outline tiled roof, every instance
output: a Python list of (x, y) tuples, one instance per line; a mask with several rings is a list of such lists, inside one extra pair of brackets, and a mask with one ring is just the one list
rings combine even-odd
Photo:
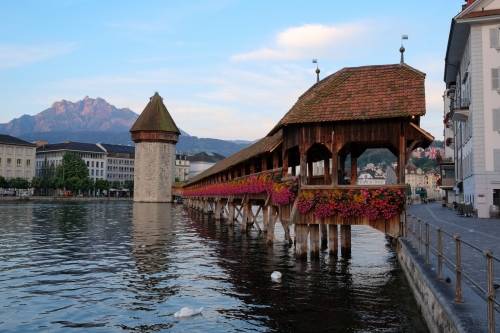
[(193, 184), (202, 179), (210, 176), (227, 169), (230, 167), (257, 156), (264, 153), (270, 152), (282, 142), (282, 131), (279, 131), (273, 135), (264, 137), (253, 144), (245, 148), (223, 160), (217, 163), (208, 169), (199, 174), (192, 178), (188, 181), (187, 185)]
[(179, 130), (164, 104), (161, 96), (156, 92), (147, 105), (130, 130), (131, 132), (142, 131), (154, 131), (171, 132), (175, 133), (180, 134)]
[(104, 150), (103, 150), (95, 144), (91, 143), (71, 142), (63, 142), (65, 143), (48, 144), (37, 148), (37, 152), (59, 151), (61, 150), (74, 151), (95, 152), (100, 153), (104, 153)]
[(135, 147), (133, 146), (121, 145), (111, 144), (101, 143), (100, 145), (109, 153), (119, 153), (134, 154), (135, 152)]
[(0, 134), (0, 144), (20, 145), (25, 146), (35, 147), (36, 145), (18, 138), (5, 134)]
[(405, 117), (425, 115), (425, 89), (424, 84), (425, 74), (405, 64), (396, 64), (394, 65), (382, 65), (345, 68), (325, 78), (313, 86), (300, 97), (296, 103), (271, 132), (271, 134), (283, 126), (302, 123), (327, 122)]

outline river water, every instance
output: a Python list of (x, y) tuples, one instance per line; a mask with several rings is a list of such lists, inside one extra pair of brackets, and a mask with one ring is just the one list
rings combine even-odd
[[(294, 260), (293, 249), (284, 243), (280, 224), (276, 230), (278, 239), (272, 247), (267, 246), (263, 236), (254, 231), (247, 235), (241, 233), (238, 227), (231, 228), (222, 223), (193, 220), (182, 207), (168, 204), (142, 204), (127, 202), (95, 203), (0, 203), (0, 332), (9, 332), (267, 332), (427, 332), (395, 255), (384, 235), (367, 227), (352, 227), (352, 258), (334, 258), (322, 254), (319, 260), (304, 262)], [(204, 307), (201, 315), (179, 320), (172, 315), (185, 305), (194, 308)], [(272, 283), (270, 275), (275, 269), (283, 273), (282, 283)]]

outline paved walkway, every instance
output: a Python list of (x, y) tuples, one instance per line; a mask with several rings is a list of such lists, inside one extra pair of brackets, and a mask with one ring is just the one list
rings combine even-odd
[[(438, 203), (414, 205), (407, 209), (408, 219), (416, 219), (412, 216), (417, 217), (423, 221), (440, 228), (450, 234), (459, 234), (461, 239), (483, 250), (482, 252), (475, 250), (463, 243), (461, 251), (463, 271), (484, 289), (487, 288), (486, 280), (487, 274), (486, 260), (483, 252), (488, 249), (492, 251), (495, 257), (500, 259), (500, 219), (482, 219), (458, 216), (455, 211), (448, 208), (444, 208)], [(455, 287), (455, 272), (452, 266), (445, 267), (444, 276), (450, 283), (439, 282), (436, 277), (437, 258), (431, 253), (431, 264), (429, 276), (444, 293), (449, 292), (447, 299), (455, 310), (465, 327), (472, 332), (486, 331), (487, 320), (486, 303), (482, 300), (484, 293), (464, 277), (463, 281), (463, 304), (457, 304), (452, 301)], [(455, 261), (455, 242), (451, 237), (445, 236), (443, 247), (444, 255)], [(494, 261), (494, 282), (500, 286), (500, 261)], [(431, 228), (431, 242), (435, 246), (437, 242), (437, 234), (435, 228)], [(500, 314), (496, 312), (496, 330), (500, 333)], [(500, 297), (500, 287), (497, 291), (497, 298)], [(425, 253), (424, 246), (421, 253)]]
[[(409, 206), (408, 213), (419, 218), (423, 221), (440, 228), (450, 234), (459, 234), (461, 239), (483, 250), (491, 250), (496, 258), (500, 258), (500, 219), (481, 219), (473, 217), (464, 217), (458, 216), (454, 210), (442, 207), (439, 203), (432, 203)], [(462, 248), (462, 263), (464, 273), (471, 277), (484, 288), (486, 288), (486, 262), (484, 254), (469, 247), (463, 243)], [(444, 236), (444, 254), (455, 261), (455, 244), (452, 238)], [(495, 278), (494, 276), (495, 283), (500, 283), (500, 262), (495, 262), (494, 264)], [(431, 227), (431, 243), (436, 244), (436, 232)]]

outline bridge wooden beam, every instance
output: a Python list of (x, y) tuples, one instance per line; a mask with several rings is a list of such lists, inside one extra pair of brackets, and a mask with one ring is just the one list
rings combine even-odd
[(329, 224), (328, 227), (328, 237), (329, 249), (329, 253), (336, 256), (338, 252), (338, 226), (335, 224)]

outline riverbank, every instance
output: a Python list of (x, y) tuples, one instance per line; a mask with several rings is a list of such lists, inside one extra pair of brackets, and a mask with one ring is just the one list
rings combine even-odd
[[(484, 254), (486, 250), (491, 250), (495, 255), (500, 253), (500, 229), (498, 225), (498, 219), (482, 219), (459, 217), (452, 211), (437, 204), (411, 206), (408, 211), (408, 218), (409, 228), (407, 237), (400, 238), (398, 244), (398, 258), (408, 280), (416, 300), (428, 325), (431, 332), (488, 332), (488, 311), (486, 299), (487, 279), (487, 265)], [(456, 255), (456, 242), (453, 236), (458, 236), (461, 241), (460, 261), (461, 269), (461, 303), (455, 301), (456, 296), (457, 274), (455, 269)], [(443, 250), (444, 260), (442, 278), (438, 280), (438, 259), (436, 253), (439, 249), (437, 233), (439, 227), (442, 235), (441, 246)], [(494, 283), (498, 285), (499, 267), (492, 269)], [(429, 262), (425, 262), (426, 242), (429, 242)], [(500, 326), (497, 320), (496, 331), (500, 331)], [(425, 236), (427, 227), (429, 231), (428, 236)], [(422, 242), (419, 247), (419, 236)], [(428, 228), (425, 223), (429, 224)]]

